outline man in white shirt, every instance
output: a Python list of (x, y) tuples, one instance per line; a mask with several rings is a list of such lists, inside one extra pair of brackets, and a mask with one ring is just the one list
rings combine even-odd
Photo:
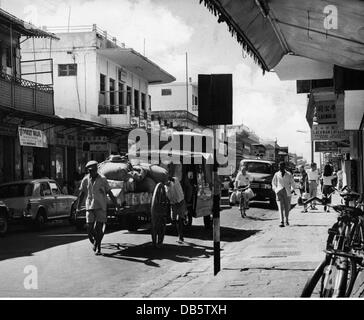
[(285, 170), (285, 163), (281, 162), (279, 165), (279, 171), (275, 173), (275, 174), (272, 180), (272, 189), (276, 193), (281, 215), (281, 222), (280, 227), (285, 227), (284, 221), (285, 219), (287, 227), (289, 224), (289, 212), (291, 208), (291, 190), (294, 189), (295, 182), (294, 181), (293, 175), (289, 172)]
[[(309, 192), (310, 198), (317, 197), (317, 188), (319, 184), (320, 175), (317, 169), (317, 167), (316, 163), (312, 163), (311, 165), (311, 169), (309, 170), (307, 170), (308, 179), (309, 183)], [(311, 209), (313, 210), (317, 210), (315, 201), (311, 202)]]

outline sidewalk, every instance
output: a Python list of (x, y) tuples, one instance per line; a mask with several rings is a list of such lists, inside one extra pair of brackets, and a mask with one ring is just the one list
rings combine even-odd
[[(175, 288), (168, 296), (173, 297), (232, 298), (298, 298), (307, 280), (324, 257), (324, 250), (326, 245), (327, 231), (336, 220), (337, 215), (332, 209), (330, 213), (325, 213), (322, 206), (318, 206), (319, 210), (301, 214), (302, 208), (297, 206), (290, 212), (290, 226), (279, 228), (279, 219), (273, 219), (267, 226), (264, 231), (242, 242), (224, 244), (221, 254), (221, 270), (216, 277), (212, 276), (213, 271), (212, 265), (205, 271), (200, 270), (198, 276), (192, 277), (193, 270), (189, 275), (191, 281), (181, 280), (180, 284), (175, 284)], [(364, 283), (364, 276), (357, 279), (357, 285)], [(341, 200), (338, 195), (333, 198), (333, 205)], [(278, 217), (278, 212), (272, 212), (272, 217)], [(360, 288), (356, 290), (358, 296)]]

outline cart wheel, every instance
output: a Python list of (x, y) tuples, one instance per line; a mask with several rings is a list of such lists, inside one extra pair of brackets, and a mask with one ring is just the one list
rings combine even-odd
[(169, 213), (168, 208), (169, 210), (169, 202), (165, 190), (164, 186), (161, 182), (155, 187), (154, 191), (151, 204), (151, 224), (152, 226), (151, 231), (152, 241), (154, 246), (162, 244), (164, 239), (166, 224), (167, 217)]

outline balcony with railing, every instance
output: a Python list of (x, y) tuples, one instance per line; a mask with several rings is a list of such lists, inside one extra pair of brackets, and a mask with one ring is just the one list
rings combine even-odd
[[(125, 91), (99, 91), (99, 96), (98, 115), (107, 119), (109, 125), (116, 127), (125, 127), (127, 128), (135, 126), (135, 123), (144, 123), (143, 120), (146, 120), (149, 124), (151, 120), (151, 114), (143, 109), (140, 110), (135, 108), (130, 103), (131, 100), (122, 97)], [(123, 103), (126, 100), (128, 104)]]
[(23, 79), (1, 72), (0, 73), (0, 106), (28, 112), (32, 112), (47, 115), (54, 115), (54, 94), (52, 86), (38, 83)]

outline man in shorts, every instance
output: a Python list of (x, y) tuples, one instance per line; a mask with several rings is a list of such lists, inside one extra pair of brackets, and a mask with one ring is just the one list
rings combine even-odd
[(95, 161), (91, 161), (87, 163), (86, 168), (89, 173), (83, 179), (80, 186), (79, 200), (77, 206), (77, 210), (80, 210), (80, 208), (86, 195), (86, 219), (88, 236), (90, 241), (93, 245), (93, 249), (96, 255), (101, 255), (101, 244), (104, 234), (104, 225), (107, 221), (107, 194), (113, 202), (117, 211), (120, 209), (116, 199), (113, 194), (106, 178), (98, 173), (98, 163)]
[(166, 190), (167, 196), (170, 202), (172, 211), (172, 221), (176, 226), (179, 239), (178, 243), (182, 244), (184, 242), (183, 233), (183, 227), (186, 211), (186, 205), (183, 190), (178, 178), (174, 177), (170, 177), (166, 185)]

